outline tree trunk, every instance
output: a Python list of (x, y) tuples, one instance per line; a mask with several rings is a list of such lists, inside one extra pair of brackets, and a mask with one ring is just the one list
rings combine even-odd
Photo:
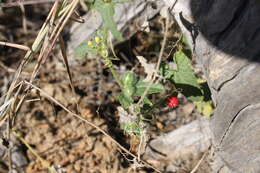
[(216, 108), (210, 126), (213, 133), (213, 142), (217, 156), (215, 164), (214, 172), (255, 173), (260, 172), (260, 76), (260, 66), (259, 62), (260, 56), (260, 2), (256, 0), (178, 0), (177, 1), (165, 0), (165, 2), (169, 7), (173, 7), (171, 12), (175, 17), (183, 32), (194, 49), (194, 54), (201, 65), (208, 81)]
[[(150, 141), (143, 157), (146, 160), (150, 163), (154, 163), (152, 164), (159, 169), (163, 167), (168, 171), (175, 172), (176, 167), (175, 162), (181, 159), (188, 160), (195, 157), (198, 161), (201, 157), (201, 153), (208, 151), (211, 144), (211, 131), (210, 131), (208, 118), (202, 117), (202, 118), (191, 122), (178, 128), (178, 129), (172, 131), (166, 134), (161, 135)], [(166, 169), (165, 167), (165, 163), (167, 163)]]

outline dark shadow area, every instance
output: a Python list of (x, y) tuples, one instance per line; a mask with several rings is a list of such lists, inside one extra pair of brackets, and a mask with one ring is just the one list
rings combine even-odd
[[(117, 107), (119, 103), (117, 102), (108, 102), (110, 103), (103, 104), (94, 108), (94, 110), (99, 110), (95, 112), (99, 118), (101, 118), (106, 121), (105, 122), (104, 124), (107, 124), (108, 131), (107, 131), (110, 136), (114, 139), (121, 145), (127, 149), (129, 150), (130, 149), (130, 145), (126, 135), (123, 130), (119, 127), (118, 120), (119, 117), (116, 116), (116, 107)], [(125, 156), (120, 155), (122, 154), (117, 155), (118, 158), (122, 167), (126, 168), (130, 167), (129, 162), (127, 159), (133, 160), (132, 156), (131, 156), (126, 153), (125, 152)]]
[(197, 88), (193, 86), (185, 84), (175, 84), (176, 88), (180, 88), (181, 92), (185, 97), (189, 98), (193, 97), (194, 99), (192, 99), (193, 100), (195, 99), (196, 100), (195, 98), (198, 97), (203, 96), (203, 95), (200, 89)]
[(260, 16), (260, 0), (191, 0), (190, 3), (192, 14), (195, 21), (195, 26), (201, 33), (213, 46), (222, 51), (233, 56), (259, 62), (260, 58)]

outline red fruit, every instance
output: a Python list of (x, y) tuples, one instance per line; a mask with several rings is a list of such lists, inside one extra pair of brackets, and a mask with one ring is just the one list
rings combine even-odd
[(179, 101), (177, 97), (171, 96), (173, 97), (170, 97), (166, 100), (168, 101), (167, 104), (170, 108), (176, 107), (179, 103)]

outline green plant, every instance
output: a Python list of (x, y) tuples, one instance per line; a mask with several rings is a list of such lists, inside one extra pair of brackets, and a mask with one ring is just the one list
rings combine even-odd
[[(121, 92), (116, 96), (122, 106), (127, 112), (126, 121), (121, 122), (121, 126), (126, 132), (140, 136), (144, 127), (143, 122), (145, 119), (144, 115), (152, 110), (162, 102), (165, 102), (166, 95), (157, 103), (153, 103), (149, 98), (149, 95), (160, 93), (164, 96), (167, 92), (162, 84), (161, 85), (162, 80), (171, 82), (173, 86), (173, 91), (169, 91), (169, 95), (181, 93), (189, 100), (195, 103), (200, 111), (208, 116), (211, 114), (212, 110), (209, 105), (210, 102), (205, 100), (206, 93), (193, 71), (191, 61), (186, 54), (183, 46), (179, 46), (172, 59), (176, 66), (176, 68), (171, 67), (168, 63), (158, 61), (158, 71), (155, 70), (153, 73), (148, 75), (152, 76), (152, 80), (146, 80), (131, 71), (128, 71), (120, 75), (115, 69), (113, 62), (115, 60), (119, 60), (118, 58), (110, 55), (108, 39), (109, 33), (110, 31), (117, 40), (122, 41), (123, 39), (122, 35), (117, 29), (117, 25), (113, 19), (115, 4), (126, 1), (114, 0), (94, 0), (89, 2), (90, 8), (97, 11), (101, 14), (103, 21), (103, 27), (96, 32), (90, 40), (81, 44), (76, 50), (76, 54), (79, 56), (84, 57), (87, 52), (97, 56), (101, 57), (107, 68), (109, 68), (114, 78), (121, 89)], [(179, 102), (175, 98), (174, 102), (171, 102), (170, 107), (175, 107)], [(155, 76), (159, 76), (162, 76), (155, 82)], [(185, 44), (183, 38), (180, 44)]]
[(199, 83), (200, 79), (196, 77), (192, 68), (191, 62), (187, 55), (182, 51), (180, 50), (174, 54), (173, 60), (176, 64), (176, 68), (170, 67), (169, 64), (163, 63), (162, 64), (160, 70), (162, 76), (166, 79), (170, 81), (175, 87), (179, 89), (184, 96), (189, 100), (193, 102), (194, 102), (197, 107), (197, 110), (204, 115), (209, 117), (212, 114), (213, 108), (212, 102), (210, 98), (210, 92), (208, 89), (208, 87), (205, 82)]

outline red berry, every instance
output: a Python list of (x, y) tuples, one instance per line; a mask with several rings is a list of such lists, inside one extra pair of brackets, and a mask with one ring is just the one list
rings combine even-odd
[(168, 101), (167, 104), (170, 108), (176, 107), (179, 103), (179, 101), (177, 97), (172, 97), (174, 96), (170, 97), (166, 100)]

